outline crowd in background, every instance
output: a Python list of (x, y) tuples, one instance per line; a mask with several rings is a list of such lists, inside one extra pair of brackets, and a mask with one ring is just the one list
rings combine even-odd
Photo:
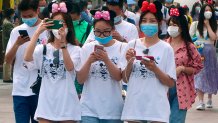
[[(78, 121), (82, 123), (121, 123), (124, 121), (131, 123), (143, 122), (141, 123), (185, 123), (186, 115), (198, 96), (198, 103), (197, 110), (206, 110), (206, 108), (213, 108), (212, 94), (217, 94), (218, 88), (218, 66), (216, 52), (218, 33), (217, 29), (218, 7), (215, 1), (211, 0), (200, 0), (194, 3), (191, 10), (186, 4), (182, 6), (172, 0), (142, 0), (129, 2), (128, 0), (104, 0), (102, 5), (93, 7), (91, 1), (85, 1), (75, 2), (72, 0), (65, 0), (55, 1), (48, 3), (44, 0), (22, 0), (15, 9), (6, 9), (0, 14), (2, 34), (2, 51), (5, 55), (3, 67), (3, 82), (13, 82), (12, 96), (16, 123), (27, 123), (31, 122), (48, 123), (58, 122), (62, 123), (73, 123)], [(30, 87), (40, 75), (42, 80), (39, 94), (33, 93)], [(63, 26), (57, 29), (49, 28), (55, 24), (47, 20), (58, 20)], [(20, 31), (27, 30), (28, 35), (23, 36)], [(207, 102), (204, 101), (204, 95), (208, 93)]]

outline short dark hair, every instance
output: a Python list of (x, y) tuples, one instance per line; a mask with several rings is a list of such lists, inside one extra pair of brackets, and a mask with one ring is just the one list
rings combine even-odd
[(83, 10), (83, 9), (87, 7), (88, 3), (89, 2), (83, 0), (79, 2), (80, 8), (82, 12)]
[(39, 3), (39, 0), (23, 0), (19, 3), (18, 8), (18, 10), (21, 11), (25, 11), (31, 9), (35, 11), (37, 11)]
[(123, 4), (124, 0), (119, 0), (115, 1), (111, 0), (107, 1), (109, 0), (105, 0), (108, 5), (117, 6), (119, 6), (119, 8), (123, 9)]
[(80, 15), (81, 10), (79, 6), (79, 3), (71, 3), (72, 7), (71, 12), (69, 12), (75, 14)]
[(9, 9), (5, 9), (3, 14), (4, 14), (5, 19), (6, 18), (10, 18), (12, 14), (16, 13), (15, 12), (14, 9), (8, 8)]

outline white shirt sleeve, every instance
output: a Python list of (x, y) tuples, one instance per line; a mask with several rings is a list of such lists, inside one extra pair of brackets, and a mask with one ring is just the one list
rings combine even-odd
[[(15, 43), (19, 35), (18, 34), (16, 34), (16, 30), (14, 29), (11, 31), (10, 37), (7, 45), (7, 44), (6, 53), (8, 53)], [(17, 33), (18, 33), (18, 32)]]
[(176, 82), (177, 78), (176, 73), (176, 68), (175, 61), (174, 52), (172, 47), (169, 47), (168, 50), (168, 54), (166, 60), (167, 60), (166, 65), (166, 74), (170, 76), (170, 78), (174, 79)]
[(138, 39), (139, 37), (138, 31), (135, 25), (131, 24), (132, 28), (131, 26), (131, 30), (129, 30), (128, 37), (128, 39), (126, 39), (127, 41), (128, 42), (135, 39)]
[(27, 69), (31, 71), (31, 70), (40, 69), (41, 69), (42, 64), (43, 60), (43, 45), (37, 45), (35, 48), (34, 52), (33, 53), (33, 60), (28, 62), (26, 61), (24, 61), (24, 65), (25, 64)]
[(70, 51), (70, 56), (73, 62), (75, 71), (79, 71), (79, 66), (81, 61), (80, 57), (80, 53), (81, 51), (80, 47), (76, 46), (72, 47), (72, 49), (74, 50)]
[(90, 55), (90, 50), (93, 50), (94, 52), (94, 48), (90, 46), (93, 44), (89, 43), (86, 43), (88, 44), (84, 44), (80, 51), (80, 64), (78, 65), (80, 70), (84, 65), (88, 59)]

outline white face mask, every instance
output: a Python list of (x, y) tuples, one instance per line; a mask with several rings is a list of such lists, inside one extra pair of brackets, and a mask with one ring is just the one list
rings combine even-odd
[[(52, 29), (52, 32), (57, 39), (61, 39), (61, 37), (58, 31), (60, 30), (56, 29)], [(65, 32), (67, 35), (68, 31), (68, 28), (65, 28)]]
[(205, 13), (204, 11), (204, 16), (206, 19), (210, 19), (212, 16), (212, 12), (208, 11), (206, 11)]
[(179, 29), (179, 27), (175, 26), (169, 26), (167, 30), (170, 36), (174, 38), (178, 36), (180, 34)]

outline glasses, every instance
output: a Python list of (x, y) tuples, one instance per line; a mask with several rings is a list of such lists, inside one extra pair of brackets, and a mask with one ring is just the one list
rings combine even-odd
[(103, 32), (96, 30), (94, 30), (94, 35), (99, 37), (103, 34), (104, 37), (107, 37), (111, 35), (111, 30), (109, 31), (103, 31)]
[(57, 50), (53, 52), (54, 60), (53, 58), (53, 63), (58, 69), (59, 65), (59, 50)]

